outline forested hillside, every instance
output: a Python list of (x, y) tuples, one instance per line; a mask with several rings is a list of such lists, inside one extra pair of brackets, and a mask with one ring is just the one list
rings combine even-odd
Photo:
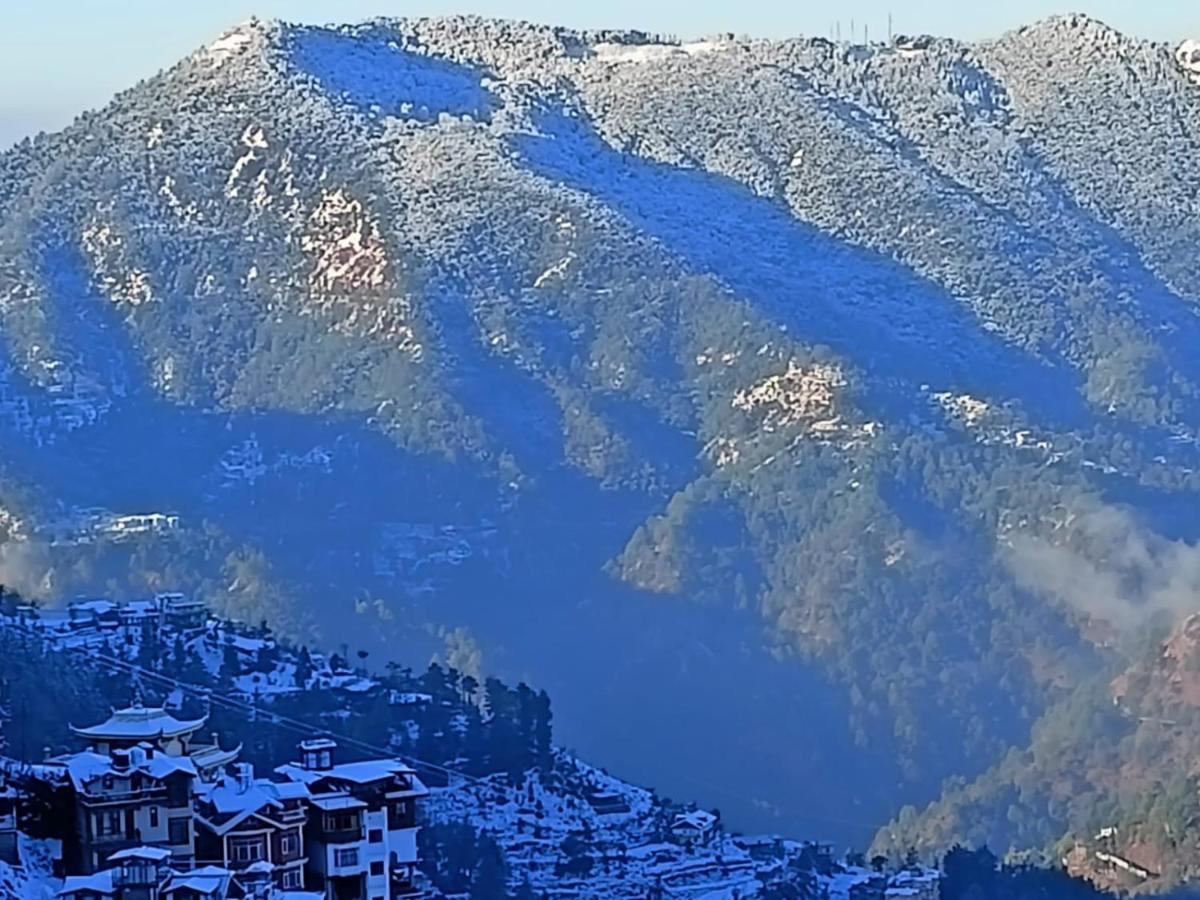
[[(1055, 18), (977, 45), (924, 37), (859, 47), (813, 39), (671, 43), (636, 32), (592, 33), (474, 19), (384, 21), (334, 29), (250, 21), (56, 135), (36, 137), (0, 157), (0, 490), (0, 578), (50, 601), (97, 590), (121, 596), (169, 586), (198, 592), (222, 611), (299, 637), (449, 655), (458, 668), (544, 684), (561, 700), (563, 739), (626, 775), (718, 806), (747, 827), (815, 830), (862, 843), (899, 810), (1018, 759), (1100, 680), (1136, 663), (1149, 634), (1195, 610), (1195, 575), (1200, 270), (1190, 249), (1200, 237), (1200, 86), (1173, 47), (1134, 40), (1084, 17)], [(1054, 842), (1070, 817), (1032, 812), (1017, 844)], [(1007, 836), (1009, 826), (990, 813), (971, 826)]]
[[(0, 859), (0, 892), (18, 899), (53, 896), (59, 887), (51, 857), (71, 859), (78, 853), (70, 787), (54, 761), (80, 742), (65, 723), (94, 722), (129, 704), (163, 704), (174, 714), (201, 717), (223, 747), (237, 747), (240, 763), (263, 775), (294, 755), (298, 741), (317, 735), (333, 740), (337, 760), (399, 755), (423, 781), (418, 806), (420, 868), (428, 897), (515, 898), (521, 900), (565, 894), (590, 900), (730, 896), (754, 900), (850, 900), (864, 894), (998, 900), (1102, 900), (1109, 896), (1054, 866), (1001, 863), (989, 850), (952, 849), (932, 868), (920, 864), (911, 851), (868, 859), (860, 850), (839, 857), (829, 843), (728, 833), (717, 815), (622, 781), (553, 745), (550, 701), (545, 692), (488, 678), (485, 682), (434, 661), (421, 674), (391, 659), (376, 676), (343, 657), (281, 642), (269, 629), (214, 619), (180, 629), (172, 618), (119, 627), (120, 613), (154, 608), (154, 602), (120, 606), (104, 599), (74, 605), (72, 614), (36, 610), (17, 595), (0, 588), (0, 775), (17, 793), (22, 866)], [(679, 819), (694, 817), (711, 823), (701, 840), (674, 833)]]

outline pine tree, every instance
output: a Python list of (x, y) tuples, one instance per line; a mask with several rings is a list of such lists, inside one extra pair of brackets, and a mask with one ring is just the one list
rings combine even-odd
[(490, 835), (480, 834), (477, 846), (477, 857), (478, 861), (473, 874), (470, 896), (474, 898), (494, 898), (506, 896), (507, 869), (502, 853), (496, 841)]

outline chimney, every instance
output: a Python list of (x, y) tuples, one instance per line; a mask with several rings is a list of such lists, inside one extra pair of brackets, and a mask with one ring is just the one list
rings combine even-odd
[(128, 770), (130, 763), (130, 750), (123, 748), (117, 748), (112, 750), (111, 755), (112, 762), (114, 770), (123, 771)]
[(252, 764), (244, 762), (235, 764), (234, 769), (237, 786), (239, 793), (246, 793), (252, 785), (254, 780), (254, 769)]
[(299, 746), (301, 767), (311, 771), (323, 771), (332, 768), (333, 762), (333, 754), (337, 747), (336, 742), (327, 738), (318, 738), (301, 742)]

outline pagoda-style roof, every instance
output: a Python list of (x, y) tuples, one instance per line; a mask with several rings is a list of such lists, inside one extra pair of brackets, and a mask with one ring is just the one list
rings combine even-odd
[(190, 757), (197, 768), (202, 772), (210, 772), (233, 762), (239, 757), (243, 745), (239, 744), (234, 748), (229, 750), (222, 749), (219, 745), (192, 746), (190, 753)]
[(207, 717), (194, 720), (178, 720), (160, 707), (145, 707), (135, 705), (124, 709), (115, 710), (109, 719), (101, 724), (82, 728), (71, 726), (75, 735), (87, 739), (107, 741), (137, 741), (166, 739), (193, 733), (205, 725)]

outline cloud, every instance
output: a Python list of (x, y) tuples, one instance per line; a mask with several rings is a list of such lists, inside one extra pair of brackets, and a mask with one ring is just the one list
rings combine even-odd
[(47, 593), (49, 586), (49, 568), (47, 551), (43, 544), (26, 541), (8, 541), (0, 544), (0, 584), (29, 597), (42, 597)]
[(1026, 534), (1010, 535), (1004, 559), (1018, 583), (1031, 591), (1066, 604), (1091, 617), (1105, 620), (1117, 627), (1129, 630), (1161, 616), (1176, 621), (1200, 610), (1200, 545), (1170, 540), (1144, 527), (1126, 511), (1112, 506), (1097, 505), (1075, 512), (1053, 540)]
[(469, 675), (482, 683), (485, 671), (483, 650), (479, 643), (467, 629), (459, 627), (452, 630), (442, 629), (441, 634), (445, 644), (445, 652), (447, 665), (465, 675)]

